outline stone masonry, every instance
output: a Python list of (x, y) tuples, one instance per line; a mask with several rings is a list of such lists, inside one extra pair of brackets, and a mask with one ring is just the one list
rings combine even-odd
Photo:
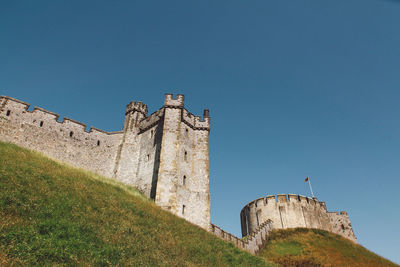
[(184, 108), (184, 95), (177, 95), (175, 99), (171, 94), (166, 94), (163, 107), (149, 115), (146, 105), (141, 102), (132, 102), (127, 105), (124, 124), (122, 131), (107, 132), (91, 127), (88, 131), (85, 124), (68, 118), (58, 121), (59, 115), (41, 108), (35, 107), (29, 112), (29, 104), (6, 96), (0, 96), (0, 141), (9, 142), (41, 152), (50, 157), (58, 160), (134, 186), (161, 207), (209, 231), (218, 237), (232, 243), (239, 248), (255, 254), (260, 250), (272, 229), (301, 227), (321, 229), (336, 233), (356, 242), (347, 212), (327, 212), (324, 202), (297, 195), (284, 195), (272, 196), (258, 199), (247, 204), (241, 212), (242, 235), (248, 237), (243, 240), (210, 223), (209, 162), (209, 137), (210, 125), (209, 110), (204, 110), (203, 118), (192, 114)]
[(169, 211), (205, 229), (210, 230), (209, 161), (209, 140), (210, 120), (208, 110), (205, 109), (203, 118), (192, 114), (184, 108), (184, 95), (179, 95), (175, 98), (170, 94), (166, 94), (163, 107), (152, 114), (147, 116), (147, 106), (140, 102), (132, 102), (127, 105), (123, 130), (115, 132), (106, 132), (93, 127), (86, 131), (86, 125), (68, 118), (58, 121), (58, 114), (36, 107), (31, 111), (27, 111), (30, 105), (19, 100), (4, 96), (0, 96), (0, 140), (17, 144), (21, 146), (41, 152), (48, 156), (77, 167), (92, 171), (101, 175), (114, 178), (124, 183), (133, 185), (150, 198), (154, 199), (156, 204)]
[(271, 221), (273, 229), (281, 229), (301, 227), (321, 229), (341, 235), (357, 243), (347, 212), (328, 212), (326, 208), (325, 202), (320, 202), (315, 198), (309, 198), (305, 196), (290, 194), (287, 197), (284, 193), (276, 196), (273, 195), (257, 199), (247, 204), (242, 210), (240, 215), (242, 231), (242, 236), (247, 236), (253, 232), (262, 224), (267, 221)]

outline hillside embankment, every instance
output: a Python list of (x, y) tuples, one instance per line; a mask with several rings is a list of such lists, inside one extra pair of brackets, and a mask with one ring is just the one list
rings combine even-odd
[(276, 230), (269, 235), (269, 239), (265, 247), (260, 251), (259, 256), (281, 265), (286, 266), (327, 266), (361, 267), (394, 266), (398, 266), (361, 246), (339, 235), (330, 233), (326, 231), (317, 229), (297, 228), (292, 229)]
[(236, 248), (231, 244), (223, 241), (202, 229), (161, 209), (133, 188), (79, 169), (73, 168), (45, 157), (38, 153), (10, 144), (0, 143), (0, 266), (253, 266), (274, 266), (278, 264), (285, 266), (397, 266), (360, 246), (339, 236), (320, 230), (297, 229), (281, 230), (273, 233), (258, 257), (249, 254)]
[(231, 244), (221, 240), (202, 229), (157, 207), (153, 202), (145, 198), (132, 187), (126, 186), (81, 170), (75, 169), (47, 158), (38, 153), (0, 142), (0, 266), (51, 266), (55, 265), (66, 266), (244, 266), (272, 266), (261, 259), (236, 248)]

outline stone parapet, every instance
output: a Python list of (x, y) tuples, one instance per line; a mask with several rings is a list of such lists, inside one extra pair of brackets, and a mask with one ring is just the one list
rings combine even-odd
[(276, 195), (259, 198), (246, 204), (241, 211), (241, 217), (242, 235), (245, 236), (250, 234), (260, 225), (267, 220), (271, 220), (274, 228), (281, 229), (301, 227), (310, 228), (315, 228), (324, 230), (339, 234), (354, 241), (356, 240), (348, 218), (348, 213), (333, 213), (327, 212), (326, 203), (320, 201), (316, 198), (311, 198), (294, 194), (280, 194)]
[(241, 239), (230, 233), (225, 231), (219, 227), (211, 223), (211, 233), (220, 238), (228, 242), (232, 243), (238, 248), (246, 251), (254, 255), (258, 254), (258, 253), (262, 248), (264, 246), (268, 236), (272, 230), (272, 223), (269, 221), (267, 221), (262, 224), (250, 235), (245, 238), (247, 239)]

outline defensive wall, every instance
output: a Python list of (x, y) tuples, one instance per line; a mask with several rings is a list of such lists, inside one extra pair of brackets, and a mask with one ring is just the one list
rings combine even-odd
[(204, 110), (203, 118), (194, 115), (184, 108), (184, 95), (178, 95), (174, 98), (171, 94), (166, 94), (163, 107), (148, 116), (147, 106), (141, 102), (131, 101), (126, 108), (123, 130), (109, 133), (93, 127), (87, 130), (86, 124), (67, 118), (59, 122), (59, 115), (36, 106), (30, 112), (28, 103), (6, 96), (0, 96), (0, 140), (17, 144), (21, 146), (41, 152), (48, 156), (66, 163), (133, 185), (154, 201), (159, 206), (209, 231), (218, 237), (232, 243), (237, 247), (256, 255), (272, 229), (300, 227), (323, 229), (346, 237), (356, 242), (347, 212), (327, 212), (325, 202), (294, 194), (263, 197), (249, 203), (241, 210), (242, 235), (247, 238), (241, 239), (210, 223), (209, 166), (209, 139), (210, 123), (209, 110)]
[(245, 205), (240, 214), (242, 231), (242, 235), (246, 236), (252, 233), (262, 224), (267, 221), (271, 221), (273, 229), (279, 229), (294, 228), (299, 227), (321, 229), (341, 235), (357, 243), (347, 212), (328, 212), (326, 208), (325, 202), (318, 201), (317, 198), (309, 198), (304, 196), (292, 194), (278, 194), (277, 196), (273, 195), (257, 199)]
[(220, 238), (228, 242), (230, 242), (240, 249), (245, 250), (252, 254), (257, 254), (261, 249), (267, 240), (269, 234), (273, 229), (271, 221), (266, 221), (260, 225), (249, 235), (245, 239), (241, 239), (237, 237), (232, 234), (225, 231), (213, 224), (211, 226), (211, 233)]
[(17, 144), (21, 146), (41, 152), (48, 156), (76, 167), (82, 168), (135, 186), (147, 196), (155, 200), (156, 204), (191, 222), (209, 230), (210, 221), (209, 172), (208, 162), (209, 158), (208, 143), (210, 124), (209, 112), (205, 109), (203, 118), (194, 115), (184, 108), (184, 95), (178, 95), (174, 98), (171, 94), (166, 94), (163, 107), (148, 116), (147, 106), (141, 102), (132, 101), (126, 106), (124, 125), (122, 131), (108, 132), (92, 127), (88, 130), (85, 124), (68, 118), (58, 121), (60, 115), (35, 106), (32, 111), (28, 111), (30, 104), (7, 96), (0, 96), (0, 140)]

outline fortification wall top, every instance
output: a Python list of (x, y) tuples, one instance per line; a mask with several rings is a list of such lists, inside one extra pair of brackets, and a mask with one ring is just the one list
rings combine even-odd
[(149, 116), (145, 118), (140, 121), (139, 127), (141, 131), (145, 131), (150, 128), (157, 124), (163, 117), (164, 115), (164, 108), (161, 108), (161, 109), (153, 113)]
[(180, 94), (178, 94), (176, 98), (175, 97), (174, 99), (172, 94), (166, 94), (165, 96), (165, 100), (164, 105), (165, 107), (176, 108), (183, 108), (184, 106), (184, 95)]
[(130, 112), (137, 111), (141, 113), (145, 116), (147, 116), (148, 110), (147, 105), (141, 102), (133, 101), (127, 105), (126, 112), (126, 114)]
[[(10, 110), (11, 115), (14, 112), (21, 112), (25, 113), (25, 116), (30, 114), (37, 120), (50, 121), (54, 120), (56, 124), (61, 130), (64, 128), (67, 130), (71, 130), (75, 133), (92, 133), (109, 135), (122, 133), (121, 131), (111, 132), (107, 132), (94, 127), (92, 127), (87, 131), (87, 125), (83, 123), (66, 117), (60, 122), (58, 120), (60, 116), (56, 113), (47, 110), (39, 107), (34, 107), (33, 111), (29, 111), (30, 104), (11, 97), (5, 96), (0, 96), (1, 101), (2, 105), (0, 108)], [(27, 123), (27, 118), (23, 117)]]
[(319, 202), (317, 198), (311, 198), (300, 195), (292, 194), (279, 194), (275, 195), (267, 195), (269, 196), (259, 198), (248, 203), (243, 207), (242, 211), (244, 211), (244, 209), (252, 207), (252, 206), (259, 207), (262, 205), (273, 205), (277, 203), (279, 204), (292, 203), (307, 205), (311, 205), (320, 207), (326, 210), (326, 206), (325, 202), (320, 201)]
[(185, 109), (183, 107), (182, 112), (182, 121), (188, 125), (190, 127), (196, 130), (209, 130), (210, 128), (210, 119), (211, 118), (203, 116), (205, 117), (202, 120), (200, 116), (196, 116), (191, 113)]

